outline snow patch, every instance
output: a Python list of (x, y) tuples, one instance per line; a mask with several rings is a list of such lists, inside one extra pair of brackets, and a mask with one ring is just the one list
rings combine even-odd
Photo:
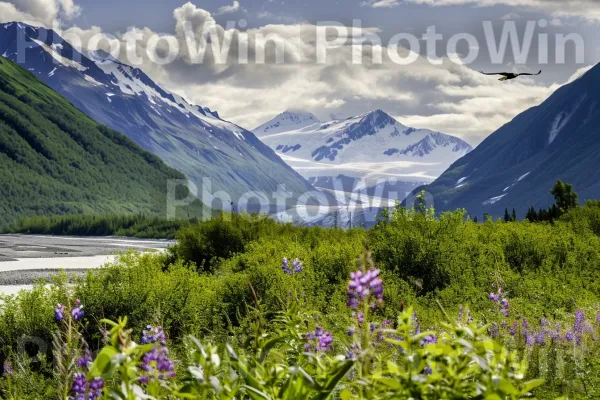
[(496, 203), (501, 200), (501, 199), (507, 195), (508, 194), (505, 194), (503, 195), (491, 198), (483, 202), (483, 205), (492, 205)]
[(457, 182), (457, 185), (459, 185), (465, 181), (468, 177), (462, 177), (464, 178), (460, 178)]
[(80, 64), (63, 56), (50, 46), (43, 42), (39, 40), (31, 38), (31, 40), (37, 44), (41, 47), (53, 57), (56, 61), (65, 66), (73, 68), (83, 72), (89, 69)]
[(54, 75), (57, 70), (57, 68), (54, 68), (48, 75), (48, 77), (50, 77), (54, 76)]
[(526, 178), (531, 172), (532, 171), (530, 171), (518, 178), (516, 182), (518, 182)]
[(105, 85), (101, 83), (96, 80), (92, 77), (88, 75), (84, 75), (85, 80), (91, 83), (96, 86), (103, 86)]

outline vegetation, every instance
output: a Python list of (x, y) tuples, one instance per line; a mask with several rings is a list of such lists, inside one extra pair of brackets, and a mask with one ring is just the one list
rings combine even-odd
[[(0, 360), (8, 369), (0, 379), (0, 397), (11, 399), (58, 399), (78, 381), (89, 395), (102, 379), (104, 398), (129, 398), (141, 390), (157, 398), (437, 398), (519, 398), (531, 390), (537, 398), (594, 398), (600, 396), (600, 376), (597, 372), (600, 326), (596, 316), (600, 310), (600, 205), (592, 203), (571, 210), (552, 223), (470, 221), (462, 210), (436, 217), (431, 210), (394, 209), (368, 231), (296, 227), (256, 216), (224, 215), (211, 221), (187, 224), (177, 233), (178, 243), (166, 254), (126, 254), (117, 262), (69, 284), (66, 276), (56, 277), (53, 285), (40, 285), (17, 296), (4, 298), (0, 308)], [(75, 308), (86, 314), (78, 320), (55, 322), (55, 311), (72, 317)], [(371, 290), (365, 301), (355, 282), (367, 282)], [(129, 343), (146, 336), (153, 346), (133, 346)], [(89, 360), (78, 367), (76, 361), (89, 351)]]
[[(143, 150), (136, 144), (123, 135), (96, 123), (39, 80), (31, 73), (4, 58), (0, 58), (0, 224), (4, 224), (22, 216), (78, 214), (129, 214), (166, 215), (167, 180), (172, 179), (184, 179), (183, 175), (165, 165), (159, 158)], [(195, 208), (201, 210), (201, 205), (196, 203)]]
[(41, 234), (50, 235), (102, 236), (122, 236), (144, 238), (174, 238), (177, 231), (188, 225), (197, 223), (198, 219), (182, 220), (169, 220), (159, 217), (151, 217), (143, 215), (107, 216), (81, 215), (68, 215), (64, 216), (41, 216), (20, 218), (3, 229), (3, 233)]

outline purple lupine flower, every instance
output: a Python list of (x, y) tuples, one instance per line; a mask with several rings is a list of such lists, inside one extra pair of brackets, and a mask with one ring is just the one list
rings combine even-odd
[(540, 323), (541, 327), (545, 327), (549, 326), (549, 323), (547, 319), (545, 318), (541, 318), (541, 319)]
[(161, 326), (153, 327), (149, 325), (143, 332), (142, 341), (143, 344), (156, 344), (153, 349), (145, 354), (142, 358), (140, 369), (147, 373), (139, 378), (140, 383), (146, 384), (152, 379), (162, 380), (175, 377), (175, 368), (174, 364), (169, 358), (169, 352), (166, 343), (166, 336)]
[(546, 344), (545, 336), (544, 332), (539, 332), (534, 335), (536, 345), (545, 346)]
[(60, 304), (57, 304), (57, 306), (55, 309), (55, 317), (56, 321), (61, 322), (64, 318), (65, 309), (64, 305)]
[(535, 343), (535, 336), (533, 335), (527, 335), (526, 338), (526, 345), (529, 346), (533, 346)]
[(85, 374), (81, 373), (75, 373), (74, 376), (73, 384), (72, 385), (71, 390), (75, 395), (76, 400), (78, 398), (85, 399), (85, 395), (87, 388), (87, 382)]
[(393, 321), (388, 319), (382, 321), (382, 328), (385, 328), (383, 329), (390, 327), (390, 329), (393, 325)]
[(77, 299), (75, 305), (76, 303), (76, 307), (71, 311), (72, 318), (76, 321), (78, 321), (82, 319), (84, 315), (83, 309), (83, 305), (81, 305), (81, 303), (79, 299)]
[(471, 312), (472, 311), (468, 310), (467, 315), (467, 323), (469, 323), (469, 324), (473, 322), (473, 318), (472, 317)]
[(510, 307), (509, 303), (507, 299), (503, 297), (501, 301), (501, 306), (502, 304), (503, 309), (501, 312), (505, 317), (509, 317), (510, 315)]
[(583, 330), (585, 318), (585, 314), (583, 310), (577, 310), (575, 314), (575, 322), (573, 330), (577, 333), (583, 333)]
[(95, 400), (101, 397), (102, 395), (102, 390), (104, 387), (104, 381), (100, 378), (95, 378), (88, 384), (89, 390), (88, 399), (91, 400)]
[(158, 343), (164, 346), (166, 345), (166, 336), (162, 327), (160, 326), (154, 327), (150, 325), (147, 325), (145, 330), (142, 331), (142, 335), (141, 344), (147, 344)]
[(567, 332), (564, 337), (564, 339), (568, 342), (573, 342), (575, 340), (575, 336), (573, 332)]
[(383, 301), (383, 282), (378, 276), (380, 272), (378, 269), (372, 269), (366, 272), (359, 271), (351, 273), (351, 280), (349, 281), (347, 290), (348, 296), (348, 300), (347, 305), (352, 308), (356, 309), (361, 301), (367, 301), (372, 294), (380, 305)]
[(597, 316), (597, 317), (596, 321), (600, 323), (600, 312)]
[(515, 336), (517, 332), (518, 326), (517, 321), (515, 320), (511, 329), (510, 330), (510, 335)]
[(89, 351), (86, 351), (82, 357), (78, 359), (77, 364), (78, 367), (87, 369), (89, 364), (92, 362), (92, 359), (90, 354)]
[(371, 323), (370, 322), (369, 329), (371, 333), (372, 333), (379, 328), (379, 324), (375, 322)]
[(301, 261), (297, 258), (292, 263), (294, 270), (295, 273), (301, 273), (303, 270), (303, 265)]
[(499, 299), (499, 296), (497, 294), (491, 293), (490, 293), (488, 297), (488, 299), (492, 300), (493, 302), (498, 303)]
[(8, 375), (12, 375), (14, 372), (13, 366), (9, 360), (5, 360), (3, 364), (3, 374)]
[(432, 344), (437, 344), (438, 342), (438, 340), (436, 336), (432, 334), (425, 337), (421, 342), (421, 347), (424, 347), (425, 345)]
[(524, 317), (523, 320), (522, 325), (523, 331), (525, 331), (526, 332), (528, 328), (528, 324), (526, 319)]
[(431, 375), (433, 371), (431, 367), (429, 366), (427, 366), (423, 371), (424, 374), (427, 375)]
[(492, 338), (496, 338), (499, 336), (499, 332), (498, 325), (495, 323), (493, 323), (488, 329), (488, 335)]
[(282, 268), (285, 274), (286, 273), (288, 275), (292, 275), (292, 272), (289, 267), (289, 263), (288, 259), (284, 257), (282, 261)]
[[(330, 347), (333, 342), (333, 337), (331, 333), (326, 331), (320, 327), (316, 327), (315, 332), (310, 332), (304, 335), (304, 338), (309, 341), (314, 341), (316, 342), (314, 346), (312, 344), (308, 344), (311, 350), (316, 348), (317, 351), (327, 351)], [(305, 350), (307, 349), (307, 345), (305, 345)]]

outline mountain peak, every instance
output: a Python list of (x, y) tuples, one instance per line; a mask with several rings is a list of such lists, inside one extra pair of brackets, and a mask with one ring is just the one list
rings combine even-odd
[(269, 134), (274, 134), (286, 131), (295, 130), (299, 130), (315, 124), (320, 124), (320, 120), (310, 112), (286, 110), (276, 116), (276, 117), (255, 129), (254, 130), (255, 134), (260, 137)]

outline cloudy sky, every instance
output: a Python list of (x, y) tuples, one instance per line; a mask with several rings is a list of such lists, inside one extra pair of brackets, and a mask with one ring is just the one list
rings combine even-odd
[[(57, 28), (66, 39), (80, 37), (84, 47), (90, 45), (89, 38), (104, 37), (95, 45), (106, 50), (113, 49), (122, 60), (129, 61), (127, 41), (134, 33), (140, 37), (133, 51), (141, 60), (140, 67), (161, 85), (197, 104), (218, 110), (221, 116), (250, 130), (285, 110), (310, 111), (323, 120), (348, 117), (381, 108), (406, 125), (454, 134), (476, 145), (488, 135), (522, 111), (541, 102), (560, 86), (574, 79), (599, 61), (600, 2), (593, 0), (199, 0), (187, 3), (183, 0), (0, 0), (0, 22), (23, 20)], [(189, 47), (190, 29), (194, 44), (211, 46), (213, 39), (203, 35), (210, 26), (218, 39), (230, 37), (232, 41), (225, 63), (219, 63), (215, 51), (209, 51), (201, 61)], [(348, 40), (327, 45), (325, 62), (319, 63), (318, 26), (348, 26)], [(531, 50), (519, 58), (509, 45), (501, 58), (494, 57), (504, 29), (511, 29), (512, 23), (521, 46), (529, 31)], [(480, 69), (488, 71), (536, 72), (543, 68), (542, 75), (501, 83), (496, 78), (479, 74)], [(563, 61), (555, 49), (559, 36), (574, 39), (567, 43)], [(158, 56), (165, 57), (175, 41), (179, 50), (168, 64), (156, 62)], [(423, 36), (433, 28), (440, 38), (435, 46), (428, 46)], [(399, 34), (415, 37), (415, 41), (401, 40), (397, 49), (393, 39)], [(239, 62), (240, 49), (248, 47), (248, 63)], [(336, 40), (338, 30), (331, 28), (325, 31), (327, 40)], [(265, 53), (265, 63), (256, 62), (257, 53)], [(278, 61), (275, 53), (279, 48), (283, 60)], [(261, 35), (270, 39), (265, 43), (258, 39)], [(362, 63), (352, 60), (362, 54)], [(548, 62), (542, 59), (546, 47)], [(398, 58), (413, 61), (399, 63)], [(162, 40), (153, 40), (157, 33)]]

